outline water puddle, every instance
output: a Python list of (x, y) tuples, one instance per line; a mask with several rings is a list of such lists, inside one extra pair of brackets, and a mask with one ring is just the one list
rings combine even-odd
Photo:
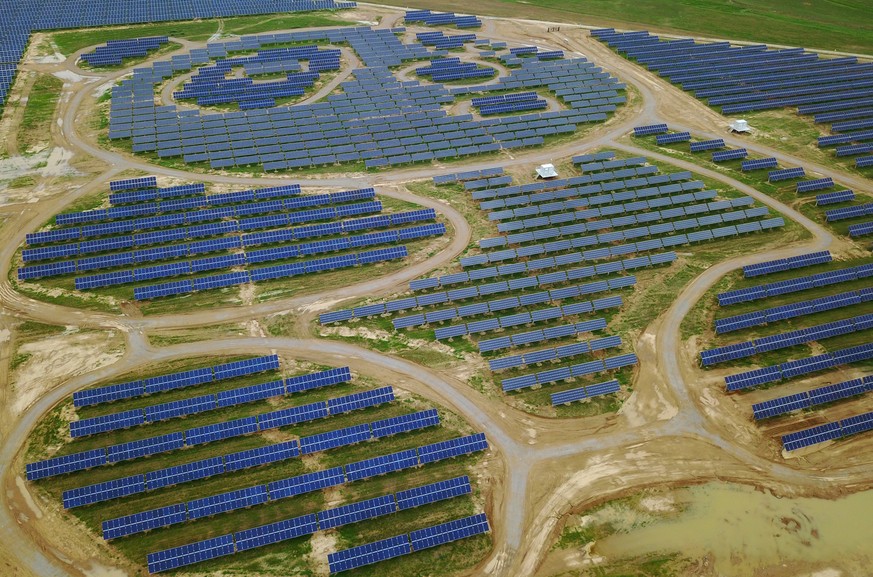
[[(711, 483), (704, 485), (676, 490), (653, 501), (651, 495), (632, 504), (608, 505), (586, 519), (586, 523), (609, 523), (617, 532), (595, 543), (592, 553), (609, 561), (660, 553), (678, 553), (686, 558), (697, 559), (708, 556), (714, 564), (715, 574), (736, 576), (751, 575), (783, 575), (786, 568), (802, 566), (808, 571), (832, 571), (834, 575), (859, 575), (867, 572), (873, 552), (869, 539), (873, 531), (873, 490), (834, 500), (807, 498), (782, 498), (741, 485)], [(795, 570), (786, 574), (799, 575)]]

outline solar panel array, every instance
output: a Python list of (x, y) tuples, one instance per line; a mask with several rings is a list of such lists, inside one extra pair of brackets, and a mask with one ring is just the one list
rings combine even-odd
[(634, 136), (638, 137), (665, 133), (669, 131), (667, 124), (656, 124), (652, 125), (647, 125), (643, 126), (635, 127), (633, 129)]
[(836, 422), (832, 422), (782, 436), (783, 450), (792, 451), (830, 440), (836, 440), (856, 434), (873, 430), (873, 412), (863, 413)]
[[(605, 43), (623, 55), (673, 83), (714, 107), (719, 107), (724, 115), (796, 106), (799, 114), (816, 114), (816, 122), (846, 121), (833, 124), (830, 131), (836, 134), (819, 138), (819, 146), (869, 141), (873, 139), (872, 123), (865, 118), (873, 101), (870, 97), (870, 89), (873, 85), (873, 63), (860, 61), (854, 56), (821, 58), (816, 52), (807, 52), (803, 48), (771, 49), (763, 44), (734, 46), (727, 42), (697, 43), (691, 38), (664, 40), (647, 32), (616, 32), (612, 29), (592, 30), (592, 36)], [(837, 156), (861, 154), (873, 149), (873, 145), (856, 145), (837, 150)]]
[(797, 410), (809, 408), (818, 405), (825, 404), (866, 393), (873, 390), (873, 375), (863, 377), (821, 387), (811, 390), (754, 404), (752, 407), (754, 418), (758, 420), (781, 415)]
[(848, 232), (850, 237), (866, 236), (867, 235), (873, 234), (873, 221), (863, 223), (850, 225), (848, 228)]
[[(27, 234), (27, 243), (33, 247), (21, 251), (24, 262), (52, 261), (24, 266), (17, 271), (21, 280), (109, 270), (75, 278), (75, 288), (84, 290), (135, 283), (133, 298), (141, 300), (363, 265), (408, 256), (405, 245), (258, 268), (247, 268), (264, 263), (276, 263), (330, 252), (349, 251), (446, 233), (443, 223), (417, 224), (437, 218), (433, 208), (354, 218), (349, 217), (382, 212), (382, 205), (371, 188), (316, 195), (301, 195), (298, 184), (206, 196), (197, 189), (177, 191), (191, 198), (135, 203), (103, 209), (57, 215), (58, 226), (49, 231)], [(146, 189), (114, 194), (168, 194), (166, 189)], [(248, 270), (203, 277), (204, 272), (243, 267)], [(193, 277), (161, 284), (145, 284), (158, 279)], [(143, 181), (154, 187), (154, 177)], [(124, 267), (160, 263), (131, 269)], [(223, 253), (213, 256), (202, 256), (208, 253)]]
[[(579, 124), (601, 122), (625, 100), (622, 83), (583, 58), (562, 58), (562, 54), (543, 53), (524, 59), (519, 68), (492, 84), (450, 88), (440, 84), (399, 81), (390, 68), (410, 61), (439, 58), (443, 48), (475, 41), (475, 34), (446, 36), (442, 32), (424, 33), (419, 41), (404, 45), (391, 29), (349, 27), (246, 37), (246, 47), (238, 41), (216, 43), (137, 70), (111, 92), (109, 139), (130, 140), (133, 152), (154, 152), (161, 158), (180, 157), (185, 163), (207, 163), (212, 169), (257, 165), (269, 171), (313, 167), (362, 161), (367, 168), (402, 165), (540, 145), (547, 136), (574, 132)], [(263, 90), (286, 90), (275, 82), (271, 88), (259, 88), (259, 83), (250, 84), (252, 101), (270, 108), (208, 114), (155, 103), (155, 85), (205, 63), (207, 68), (237, 49), (270, 52), (276, 44), (349, 44), (365, 64), (340, 85), (341, 92), (315, 103), (272, 106)], [(460, 95), (505, 90), (528, 90), (546, 87), (567, 105), (567, 109), (476, 121), (470, 114), (450, 116), (443, 107)], [(435, 81), (495, 75), (495, 68), (479, 69), (475, 63), (456, 63), (429, 76)], [(220, 80), (234, 90), (245, 88), (246, 77)], [(203, 98), (226, 98), (231, 95), (209, 93)], [(271, 62), (244, 62), (243, 66), (267, 65)], [(286, 84), (302, 77), (294, 76), (279, 83)], [(424, 44), (434, 45), (438, 50), (430, 52)]]
[[(414, 295), (321, 314), (319, 321), (324, 324), (390, 314), (395, 330), (432, 325), (435, 339), (471, 338), (482, 355), (552, 340), (566, 340), (550, 348), (535, 348), (489, 359), (490, 370), (499, 371), (548, 362), (563, 363), (575, 357), (622, 346), (618, 335), (578, 340), (578, 335), (607, 328), (603, 318), (589, 318), (570, 323), (566, 317), (593, 314), (623, 304), (619, 294), (592, 300), (576, 300), (593, 294), (634, 286), (636, 278), (620, 273), (676, 260), (674, 251), (636, 256), (630, 253), (648, 251), (780, 226), (781, 219), (741, 222), (767, 216), (767, 208), (730, 209), (751, 206), (752, 199), (745, 197), (716, 202), (716, 190), (706, 191), (702, 182), (692, 181), (690, 171), (663, 175), (643, 157), (616, 159), (613, 151), (578, 156), (572, 160), (586, 173), (582, 176), (517, 185), (482, 186), (490, 178), (477, 173), (437, 177), (435, 184), (462, 182), (503, 235), (479, 241), (480, 253), (460, 258), (461, 271), (409, 282)], [(504, 391), (517, 390), (630, 366), (638, 362), (634, 354), (617, 354), (528, 374), (509, 375), (501, 381)], [(574, 281), (598, 276), (595, 282), (578, 284)], [(506, 332), (492, 337), (486, 334), (493, 331)]]
[(501, 381), (501, 387), (504, 392), (514, 391), (539, 385), (544, 385), (583, 376), (597, 374), (603, 372), (637, 364), (638, 360), (635, 354), (631, 353), (603, 359), (598, 359), (566, 367), (544, 371), (537, 373), (508, 378)]
[(113, 25), (142, 24), (169, 21), (181, 21), (247, 15), (304, 11), (346, 9), (356, 7), (355, 2), (336, 2), (332, 0), (281, 0), (267, 5), (238, 0), (224, 0), (213, 2), (186, 0), (169, 4), (152, 0), (143, 1), (120, 9), (95, 0), (35, 0), (20, 9), (7, 12), (0, 27), (0, 106), (5, 103), (6, 96), (16, 74), (17, 66), (25, 51), (31, 33), (38, 30), (52, 30), (70, 28), (89, 28)]
[(797, 185), (797, 192), (800, 193), (811, 192), (831, 188), (835, 185), (831, 177), (816, 179), (808, 181), (798, 182)]
[(781, 169), (768, 172), (768, 182), (775, 182), (804, 177), (805, 173), (803, 167), (797, 167), (795, 168)]
[(749, 278), (779, 272), (830, 262), (832, 261), (832, 255), (828, 250), (803, 254), (797, 256), (744, 266), (742, 270), (745, 278)]
[(845, 190), (841, 191), (821, 194), (816, 196), (816, 206), (822, 206), (851, 201), (855, 199), (855, 193), (851, 190)]
[(168, 36), (139, 38), (123, 40), (111, 40), (92, 51), (81, 55), (82, 60), (93, 66), (106, 66), (122, 64), (124, 58), (139, 57), (145, 57), (149, 51), (156, 50), (162, 45), (169, 42)]
[[(216, 394), (203, 395), (145, 407), (71, 422), (70, 427), (71, 437), (91, 435), (188, 415), (294, 393), (350, 381), (351, 377), (348, 367), (343, 367), (274, 381), (223, 391)], [(238, 366), (229, 371), (215, 371), (214, 381), (240, 376), (240, 370), (259, 372), (259, 367), (247, 362), (242, 368)], [(171, 381), (165, 381), (165, 385), (173, 386)]]
[(620, 385), (617, 379), (605, 382), (599, 383), (551, 394), (551, 402), (553, 406), (568, 404), (577, 401), (598, 396), (615, 393), (620, 390)]
[(741, 169), (743, 172), (762, 169), (773, 168), (777, 166), (778, 162), (776, 158), (771, 157), (769, 158), (759, 159), (743, 161), (741, 164)]
[(873, 289), (866, 288), (794, 303), (719, 319), (715, 323), (716, 333), (721, 334), (750, 327), (815, 313), (852, 306), (873, 300)]
[(864, 203), (866, 204), (856, 205), (850, 207), (834, 209), (826, 211), (825, 214), (827, 222), (833, 222), (843, 220), (863, 217), (873, 214), (873, 203)]
[[(792, 331), (759, 338), (754, 340), (701, 351), (700, 355), (702, 366), (709, 366), (722, 362), (744, 358), (770, 351), (780, 349), (864, 330), (873, 327), (873, 314), (867, 314)], [(832, 297), (823, 297), (823, 310), (827, 310), (837, 304), (841, 304), (844, 299), (836, 299)], [(856, 304), (860, 304), (860, 298), (856, 295), (848, 298)], [(813, 308), (809, 313), (818, 312)], [(773, 317), (778, 316), (775, 312)]]
[(734, 391), (759, 386), (763, 384), (770, 383), (843, 365), (873, 358), (873, 342), (861, 345), (797, 360), (732, 375), (725, 378), (727, 391)]
[(329, 568), (331, 575), (408, 554), (417, 551), (485, 533), (490, 530), (485, 513), (481, 513), (469, 517), (463, 518), (415, 531), (333, 553), (328, 555)]
[(748, 154), (747, 150), (744, 148), (730, 150), (717, 152), (712, 153), (711, 160), (714, 162), (725, 162), (730, 160), (734, 160), (746, 158)]
[[(230, 554), (361, 521), (395, 513), (403, 509), (469, 494), (471, 489), (469, 477), (463, 476), (403, 491), (320, 511), (315, 514), (286, 520), (225, 535), (223, 554)], [(226, 507), (245, 507), (266, 502), (268, 497), (267, 486), (261, 485), (193, 501), (186, 504), (189, 520)], [(206, 547), (211, 547), (215, 539), (198, 542), (148, 554), (147, 558), (150, 573), (155, 573), (193, 564), (209, 558), (192, 554)], [(127, 517), (111, 521), (117, 526), (125, 526)]]
[(446, 13), (431, 12), (430, 10), (413, 10), (405, 12), (404, 21), (407, 23), (421, 23), (425, 25), (435, 26), (440, 25), (454, 25), (458, 28), (474, 28), (481, 27), (481, 22), (476, 16), (461, 16), (450, 12)]
[[(131, 398), (184, 387), (271, 370), (279, 369), (279, 360), (277, 355), (267, 355), (233, 363), (231, 367), (225, 364), (158, 376), (150, 378), (78, 391), (73, 393), (73, 402), (75, 407), (81, 407)], [(337, 375), (349, 375), (348, 368), (338, 370)]]
[(848, 282), (873, 276), (873, 263), (826, 272), (770, 283), (753, 287), (728, 291), (717, 295), (720, 306), (725, 306), (737, 303), (757, 300), (773, 296), (792, 293), (819, 287), (838, 284), (844, 282)]

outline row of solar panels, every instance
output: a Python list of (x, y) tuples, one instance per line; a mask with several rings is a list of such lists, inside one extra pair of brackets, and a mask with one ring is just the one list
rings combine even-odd
[[(646, 176), (653, 175), (659, 171), (656, 166), (646, 166), (639, 168), (635, 168), (632, 172), (627, 170), (616, 170), (602, 171), (605, 162), (588, 162), (580, 165), (585, 166), (595, 165), (591, 173), (563, 179), (553, 179), (526, 184), (505, 187), (497, 189), (475, 191), (472, 195), (473, 200), (490, 201), (501, 198), (512, 197), (523, 201), (526, 194), (529, 202), (541, 202), (561, 197), (549, 197), (529, 193), (548, 193), (548, 191), (559, 191), (585, 185), (595, 185), (599, 183), (636, 176)], [(661, 175), (651, 176), (652, 180), (647, 179), (646, 183), (656, 185), (689, 180), (691, 176), (690, 172), (681, 172), (670, 175)], [(621, 183), (617, 184), (608, 184), (606, 189), (601, 188), (581, 188), (578, 194), (592, 194), (598, 192), (607, 192), (622, 189)], [(483, 208), (498, 208), (504, 205), (484, 205)], [(511, 204), (527, 204), (526, 202), (512, 201)]]
[[(274, 197), (268, 201), (258, 201), (254, 190), (217, 194), (205, 197), (175, 200), (163, 202), (59, 214), (55, 217), (56, 224), (60, 225), (79, 224), (124, 219), (139, 216), (197, 208), (205, 206), (219, 206), (233, 203), (232, 216), (236, 217), (273, 212), (285, 211), (371, 199), (375, 197), (375, 191), (372, 187), (362, 189), (323, 194), (298, 196), (299, 191), (289, 188), (290, 198), (283, 199)], [(138, 220), (134, 230), (164, 226), (160, 220), (141, 219), (142, 223)], [(199, 210), (192, 213), (185, 213), (184, 223), (202, 221), (198, 216)]]
[(137, 426), (212, 410), (305, 391), (350, 381), (351, 377), (348, 367), (344, 367), (290, 378), (285, 380), (281, 379), (249, 386), (221, 391), (216, 394), (203, 395), (149, 406), (143, 408), (78, 420), (70, 423), (70, 433), (73, 438)]
[[(603, 274), (610, 274), (619, 270), (632, 270), (646, 266), (672, 262), (677, 256), (671, 252), (625, 260), (620, 262), (579, 268), (483, 285), (391, 301), (322, 314), (318, 320), (323, 324), (395, 312), (482, 296), (581, 279)], [(437, 278), (425, 279), (427, 286), (412, 281), (414, 291), (423, 288), (435, 288), (441, 280), (444, 286), (464, 282), (505, 275), (513, 275), (526, 272), (526, 263), (517, 263), (513, 265), (503, 265), (490, 269), (478, 269), (470, 273), (464, 272)], [(624, 281), (619, 281), (613, 288), (619, 288)], [(483, 270), (487, 275), (473, 274)], [(621, 267), (616, 269), (615, 264)]]
[(715, 323), (716, 333), (721, 334), (750, 327), (815, 313), (856, 305), (873, 300), (873, 288), (862, 288), (862, 289), (790, 304), (719, 319)]
[(866, 236), (867, 235), (873, 234), (873, 221), (864, 223), (851, 225), (848, 228), (848, 232), (850, 237)]
[(826, 404), (865, 393), (873, 390), (873, 374), (863, 377), (829, 385), (811, 390), (758, 403), (752, 405), (753, 415), (756, 420), (764, 419), (819, 405)]
[(831, 262), (832, 256), (830, 252), (826, 250), (817, 252), (802, 254), (797, 256), (744, 266), (742, 270), (745, 278), (749, 278), (789, 270), (820, 264)]
[[(395, 318), (393, 322), (394, 330), (496, 313), (543, 303), (556, 302), (585, 295), (634, 285), (636, 279), (632, 277), (622, 277), (627, 280), (616, 279), (612, 284), (604, 281), (587, 285), (577, 285), (536, 293), (520, 295), (492, 301), (445, 309), (404, 317)], [(441, 331), (439, 338), (443, 338), (473, 334), (590, 313), (622, 305), (620, 298), (607, 297), (590, 301), (580, 301), (569, 304), (540, 309), (446, 327), (447, 331)]]
[(816, 195), (816, 206), (822, 206), (855, 200), (855, 195), (853, 190), (843, 190), (841, 191)]
[(734, 391), (758, 386), (843, 365), (873, 358), (873, 342), (810, 357), (727, 376), (725, 380), (727, 391)]
[[(672, 262), (676, 257), (675, 252), (668, 252), (605, 263), (549, 273), (545, 273), (521, 278), (511, 279), (502, 284), (498, 283), (479, 285), (477, 289), (480, 296), (495, 294), (512, 290), (539, 287), (550, 284), (587, 278), (601, 274), (608, 274), (624, 270), (629, 271), (647, 266)], [(536, 268), (530, 269), (525, 261), (455, 273), (442, 276), (415, 280), (410, 282), (410, 289), (414, 291), (436, 288), (446, 288), (456, 284), (478, 281), (496, 277), (513, 276), (530, 272), (536, 272)], [(386, 312), (391, 312), (465, 298), (466, 293), (449, 291), (445, 293), (433, 293), (422, 297), (402, 299), (386, 303)], [(582, 258), (580, 253), (575, 253), (579, 256), (572, 258), (564, 258), (559, 262), (554, 263), (558, 267), (581, 262)], [(417, 298), (424, 299), (420, 303)]]
[(782, 436), (783, 448), (787, 451), (791, 451), (827, 441), (841, 439), (856, 434), (873, 430), (873, 411), (851, 417)]
[[(78, 391), (73, 393), (73, 403), (75, 407), (82, 407), (124, 399), (128, 399), (164, 391), (243, 376), (260, 372), (279, 369), (279, 360), (277, 355), (270, 355), (181, 372), (162, 375), (139, 380)], [(314, 373), (313, 378), (321, 377), (321, 373)]]
[(551, 402), (553, 406), (565, 405), (574, 402), (608, 394), (616, 393), (620, 391), (620, 385), (617, 379), (605, 382), (589, 385), (551, 394)]
[[(104, 539), (108, 540), (189, 521), (258, 504), (299, 495), (383, 474), (405, 470), (432, 462), (443, 456), (430, 452), (431, 445), (351, 463), (329, 469), (301, 475), (233, 491), (108, 520), (102, 523)], [(454, 479), (433, 484), (403, 493), (398, 500), (401, 510), (433, 502), (444, 496), (456, 496), (470, 493), (469, 478), (459, 477)], [(337, 513), (331, 510), (325, 516), (323, 529), (328, 529)], [(250, 502), (249, 497), (254, 494), (259, 499), (255, 502)], [(474, 448), (468, 445), (463, 448), (470, 452)], [(423, 460), (418, 456), (421, 449)]]
[[(81, 290), (174, 276), (224, 268), (270, 262), (402, 241), (445, 233), (445, 224), (438, 223), (335, 238), (298, 244), (285, 244), (271, 248), (256, 250), (249, 248), (244, 252), (135, 269), (112, 272), (76, 278), (75, 287)], [(141, 251), (111, 254), (68, 261), (62, 261), (19, 268), (18, 272), (20, 280), (64, 275), (98, 269), (115, 268), (135, 264), (135, 256), (140, 255), (142, 260), (171, 260), (186, 256), (193, 249), (202, 252), (241, 248), (239, 237), (228, 237), (207, 242), (176, 245)], [(294, 264), (296, 274), (326, 270), (323, 266), (330, 264), (330, 268), (339, 268), (339, 261), (321, 259)], [(288, 230), (244, 236), (254, 237), (255, 242), (278, 243), (287, 240)], [(358, 253), (357, 257), (353, 254), (345, 255), (342, 266), (354, 266), (358, 258), (369, 258), (370, 253)], [(330, 233), (330, 227), (321, 231)]]
[[(321, 439), (320, 444), (307, 446), (295, 440), (278, 443), (147, 472), (143, 475), (134, 475), (67, 491), (63, 493), (64, 503), (71, 506), (108, 501), (134, 494), (261, 466), (294, 458), (304, 454), (347, 446), (366, 440), (382, 438), (439, 424), (439, 419), (434, 410), (426, 410), (332, 431), (305, 439)], [(291, 496), (332, 485), (328, 480), (333, 479), (341, 483), (345, 481), (342, 466), (328, 470), (304, 474), (270, 483), (269, 490), (275, 498)], [(477, 440), (468, 436), (416, 448), (418, 461), (424, 464), (476, 450)], [(149, 529), (149, 515), (136, 514), (104, 523), (104, 537), (108, 539)], [(379, 457), (349, 465), (349, 481), (379, 473), (378, 466)]]
[(490, 360), (489, 367), (491, 371), (497, 371), (556, 360), (561, 360), (593, 352), (622, 346), (622, 342), (620, 336), (614, 335), (582, 342), (578, 342), (554, 348), (536, 350), (517, 355)]
[[(410, 492), (428, 494), (436, 501), (462, 495), (464, 488), (455, 481), (450, 485), (434, 486), (428, 485), (351, 504), (313, 514), (286, 520), (149, 554), (147, 558), (150, 574), (190, 565), (204, 560), (232, 554), (306, 535), (327, 529), (395, 513), (400, 510), (400, 498), (406, 506)], [(334, 558), (339, 567), (350, 568), (364, 564), (354, 565), (358, 555), (351, 549)], [(433, 537), (429, 534), (421, 536), (426, 540)]]
[[(327, 417), (328, 409), (324, 401), (285, 409), (167, 434), (27, 464), (28, 479), (33, 480), (180, 449), (184, 447), (212, 442)], [(335, 414), (386, 403), (394, 400), (393, 390), (390, 386), (334, 399), (332, 408)], [(366, 433), (368, 439), (372, 429), (371, 424), (360, 428), (351, 427), (301, 439), (300, 446), (302, 453), (322, 451), (324, 446), (330, 446), (333, 442), (346, 443), (341, 439), (346, 436)], [(417, 426), (419, 414), (406, 415), (404, 422), (377, 422), (377, 429), (385, 431), (395, 426)], [(86, 493), (99, 494), (99, 489), (89, 489)]]
[(797, 183), (797, 192), (800, 193), (812, 192), (834, 187), (834, 183), (831, 177), (825, 177), (827, 178), (816, 179)]
[[(617, 231), (614, 240), (600, 240), (611, 238), (604, 234), (585, 237), (576, 237), (548, 244), (551, 251), (562, 251), (605, 243), (611, 246), (588, 250), (582, 253), (584, 261), (631, 254), (635, 252), (663, 248), (733, 236), (784, 226), (784, 220), (780, 217), (770, 219), (733, 225), (662, 237), (644, 241), (615, 245), (611, 243), (621, 239), (628, 239), (630, 231)], [(723, 222), (735, 222), (766, 215), (767, 207), (761, 207), (742, 211), (736, 211), (699, 218), (692, 218), (651, 227), (640, 227), (634, 231), (641, 236), (649, 236), (654, 233), (677, 232), (702, 227)], [(461, 258), (461, 265), (466, 268), (496, 263), (521, 257), (548, 252), (545, 245), (533, 245), (520, 249), (509, 249)], [(528, 262), (528, 270), (532, 270), (554, 266), (554, 259), (559, 257), (549, 257)]]
[(638, 360), (636, 354), (630, 353), (618, 356), (595, 360), (567, 367), (562, 367), (541, 372), (503, 379), (501, 385), (504, 392), (514, 391), (539, 385), (544, 385), (616, 369), (637, 364)]
[(873, 214), (873, 203), (867, 203), (848, 207), (829, 210), (825, 212), (827, 222), (832, 222), (849, 219), (857, 218)]
[(408, 256), (406, 245), (397, 247), (378, 249), (341, 256), (316, 259), (300, 263), (278, 265), (212, 276), (139, 287), (134, 288), (134, 297), (137, 301), (189, 293), (195, 291), (208, 290), (289, 277), (322, 272), (404, 258)]
[(746, 158), (748, 155), (748, 151), (744, 148), (740, 148), (724, 151), (716, 152), (712, 153), (711, 160), (715, 163)]
[[(109, 194), (109, 205), (154, 201), (164, 199), (193, 196), (205, 197), (205, 183), (193, 183), (182, 185), (158, 188), (150, 188), (122, 191)], [(299, 193), (301, 187), (295, 184), (261, 189), (257, 190), (258, 199), (265, 199), (274, 195), (261, 196), (266, 190), (270, 193), (287, 193), (285, 194), (276, 194), (276, 196), (289, 196)]]
[(481, 513), (467, 517), (458, 519), (405, 534), (337, 552), (328, 555), (329, 569), (332, 574), (364, 566), (455, 541), (486, 533), (490, 530), (486, 515)]
[(779, 295), (792, 293), (814, 288), (848, 282), (873, 276), (873, 263), (800, 277), (752, 287), (724, 292), (717, 295), (720, 307), (732, 304), (757, 300)]
[[(353, 216), (382, 211), (381, 200), (347, 205), (337, 208), (322, 208), (291, 214), (281, 214), (237, 220), (223, 220), (218, 223), (179, 228), (163, 231), (114, 236), (106, 238), (27, 249), (22, 250), (22, 257), (25, 262), (48, 260), (182, 240), (192, 240), (189, 244), (164, 246), (157, 249), (140, 249), (125, 253), (79, 259), (83, 271), (101, 267), (103, 259), (118, 259), (127, 263), (138, 263), (175, 258), (233, 248), (239, 248), (355, 232), (435, 219), (435, 209), (425, 209), (352, 219), (324, 224), (315, 224), (267, 232), (244, 232), (261, 229), (285, 227), (295, 224)], [(207, 236), (223, 235), (229, 233), (241, 233), (237, 236), (201, 241), (193, 240)], [(217, 219), (221, 213), (231, 213), (225, 209), (211, 211)], [(36, 269), (44, 273), (51, 270)]]
[[(710, 366), (718, 363), (752, 356), (766, 352), (833, 337), (873, 328), (873, 313), (850, 318), (760, 338), (754, 340), (701, 351), (700, 355), (702, 366)], [(825, 306), (830, 305), (836, 301), (830, 301)], [(856, 297), (859, 303), (861, 298)]]
[[(543, 341), (559, 339), (606, 328), (606, 322), (602, 317), (573, 324), (554, 326), (527, 332), (485, 340), (478, 342), (479, 352), (491, 352), (516, 346), (528, 345)], [(437, 334), (438, 339), (446, 337), (438, 332), (443, 329), (438, 329)]]
[(502, 167), (496, 167), (480, 170), (456, 173), (434, 176), (433, 181), (435, 185), (452, 184), (459, 182), (464, 182), (470, 180), (480, 180), (503, 175), (504, 171)]

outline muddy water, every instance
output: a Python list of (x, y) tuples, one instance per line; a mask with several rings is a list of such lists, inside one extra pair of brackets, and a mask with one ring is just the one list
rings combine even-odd
[[(698, 559), (708, 555), (715, 565), (716, 574), (733, 576), (782, 574), (787, 566), (804, 567), (808, 570), (825, 570), (823, 574), (842, 575), (870, 575), (873, 552), (873, 491), (863, 492), (834, 501), (808, 498), (782, 499), (746, 486), (712, 483), (675, 491), (661, 497), (644, 498), (632, 507), (638, 514), (629, 516), (626, 507), (610, 513), (610, 505), (596, 513), (592, 522), (610, 522), (619, 532), (597, 542), (591, 552), (611, 560), (662, 552), (678, 552), (685, 558)], [(640, 517), (648, 518), (640, 524)]]

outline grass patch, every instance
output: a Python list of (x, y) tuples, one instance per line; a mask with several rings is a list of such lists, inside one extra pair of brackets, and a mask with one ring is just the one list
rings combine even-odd
[(30, 149), (48, 146), (51, 136), (51, 126), (57, 104), (63, 85), (60, 79), (48, 74), (40, 74), (29, 93), (22, 119), (18, 129), (18, 142), (20, 150), (25, 151)]
[(11, 189), (17, 189), (30, 187), (35, 185), (36, 181), (34, 177), (29, 175), (17, 177), (8, 182), (7, 186)]
[[(516, 18), (535, 18), (548, 21), (671, 32), (796, 46), (800, 38), (806, 47), (873, 54), (873, 30), (869, 25), (869, 3), (857, 0), (836, 3), (825, 0), (808, 0), (800, 11), (792, 0), (738, 0), (728, 3), (717, 0), (679, 0), (667, 3), (662, 0), (616, 0), (609, 2), (584, 2), (580, 0), (539, 0), (532, 15), (530, 3), (523, 0), (481, 0), (474, 5), (476, 14)], [(462, 11), (464, 6), (454, 0), (432, 0), (427, 7), (436, 11)], [(389, 0), (385, 4), (407, 7), (401, 0)]]

